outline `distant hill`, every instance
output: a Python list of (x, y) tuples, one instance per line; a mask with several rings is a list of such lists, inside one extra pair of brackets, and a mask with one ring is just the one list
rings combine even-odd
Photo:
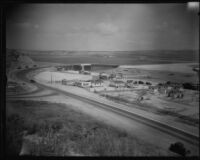
[(126, 51), (79, 51), (61, 50), (47, 50), (43, 51), (37, 50), (16, 50), (19, 52), (26, 55), (42, 55), (40, 54), (49, 55), (105, 55), (110, 56), (108, 55), (119, 56), (123, 56), (124, 54), (127, 55), (131, 55), (135, 54), (135, 55), (139, 54), (146, 55), (161, 55), (159, 54), (165, 55), (182, 54), (199, 54), (199, 51), (197, 50), (144, 50)]
[(36, 63), (28, 56), (23, 53), (19, 52), (18, 50), (8, 49), (6, 51), (6, 72), (9, 72), (9, 70), (17, 68), (25, 68), (26, 66), (31, 67), (35, 65)]
[[(148, 64), (153, 64), (174, 63), (185, 63), (189, 62), (189, 63), (193, 62), (198, 63), (199, 57), (199, 51), (193, 50), (149, 50), (127, 51), (80, 51), (58, 50), (43, 51), (37, 50), (21, 50), (17, 49), (19, 50), (9, 50), (12, 52), (20, 53), (20, 55), (27, 56), (29, 57), (36, 62), (46, 62), (67, 64), (82, 63), (108, 64), (119, 65), (125, 65)], [(14, 56), (15, 54), (16, 53), (11, 54)]]

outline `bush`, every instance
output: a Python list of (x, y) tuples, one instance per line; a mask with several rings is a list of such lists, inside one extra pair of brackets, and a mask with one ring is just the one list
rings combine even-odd
[(134, 81), (132, 80), (127, 80), (127, 83), (132, 83)]
[(139, 82), (135, 81), (134, 84), (137, 84)]
[(166, 84), (169, 85), (172, 83), (169, 81), (167, 81)]
[(24, 129), (24, 119), (17, 114), (11, 114), (13, 115), (9, 115), (6, 119), (6, 146), (5, 151), (6, 149), (6, 155), (9, 155), (14, 156), (19, 154), (21, 148), (22, 142), (22, 134), (21, 134)]
[(140, 84), (144, 84), (144, 82), (142, 81), (137, 82)]
[(30, 80), (31, 83), (35, 83), (35, 80)]
[(146, 82), (146, 85), (151, 85), (151, 83), (150, 82)]
[(199, 87), (194, 85), (191, 83), (183, 83), (183, 87), (184, 89), (197, 90), (199, 89)]
[(185, 155), (191, 153), (189, 152), (191, 151), (187, 150), (186, 149), (183, 144), (184, 143), (178, 142), (175, 143), (170, 145), (169, 150), (171, 150), (171, 151), (179, 154), (183, 156), (187, 156)]

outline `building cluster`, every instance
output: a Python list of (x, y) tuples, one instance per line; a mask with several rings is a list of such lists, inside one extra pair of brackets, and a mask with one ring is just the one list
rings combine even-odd
[[(133, 88), (138, 84), (143, 84), (148, 86), (152, 84), (150, 82), (146, 82), (146, 83), (142, 81), (134, 81), (133, 79), (129, 79), (122, 73), (110, 73), (110, 74), (103, 72), (98, 73), (96, 72), (92, 72), (88, 71), (92, 77), (91, 80), (69, 80), (63, 79), (62, 82), (63, 85), (71, 85), (85, 88), (102, 87), (106, 87), (123, 88)], [(105, 84), (106, 81), (106, 86)]]
[[(98, 73), (92, 72), (91, 71), (91, 65), (89, 64), (82, 64), (78, 65), (72, 65), (64, 66), (64, 69), (65, 70), (79, 73), (80, 74), (90, 74), (92, 78), (90, 79), (92, 80), (67, 80), (63, 79), (62, 82), (63, 85), (71, 85), (86, 88), (105, 87), (110, 86), (108, 87), (119, 88), (133, 88), (138, 85), (143, 85), (155, 93), (165, 94), (168, 97), (179, 98), (183, 98), (184, 94), (183, 95), (184, 90), (182, 85), (177, 83), (168, 82), (164, 83), (160, 83), (156, 85), (153, 85), (149, 82), (145, 82), (140, 80), (136, 81), (132, 79), (127, 78), (124, 74), (120, 72), (116, 73), (110, 73), (110, 74), (103, 72)], [(57, 70), (63, 69), (62, 67), (57, 67)], [(104, 82), (108, 82), (106, 84), (106, 86)]]
[(155, 86), (151, 86), (150, 89), (153, 90), (154, 94), (155, 93), (165, 94), (167, 96), (165, 97), (179, 98), (183, 98), (184, 94), (184, 89), (181, 84), (177, 83), (173, 83), (168, 81), (169, 82), (163, 83), (159, 83), (159, 84)]

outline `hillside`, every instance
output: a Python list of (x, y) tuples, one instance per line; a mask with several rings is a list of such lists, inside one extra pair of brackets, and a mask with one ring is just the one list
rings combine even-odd
[(8, 49), (6, 51), (6, 73), (7, 73), (11, 70), (18, 68), (32, 67), (37, 64), (29, 57), (23, 53), (20, 52), (16, 50), (12, 50)]

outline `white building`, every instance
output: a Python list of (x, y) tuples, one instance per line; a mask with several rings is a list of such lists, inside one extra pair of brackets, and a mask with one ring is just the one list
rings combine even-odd
[(103, 84), (101, 80), (92, 80), (91, 82), (91, 86), (94, 87), (99, 87), (103, 86)]
[(111, 87), (125, 87), (127, 85), (122, 81), (111, 81), (110, 84)]
[(77, 86), (82, 87), (90, 87), (91, 86), (91, 82), (89, 81), (84, 81), (80, 82), (77, 82)]

